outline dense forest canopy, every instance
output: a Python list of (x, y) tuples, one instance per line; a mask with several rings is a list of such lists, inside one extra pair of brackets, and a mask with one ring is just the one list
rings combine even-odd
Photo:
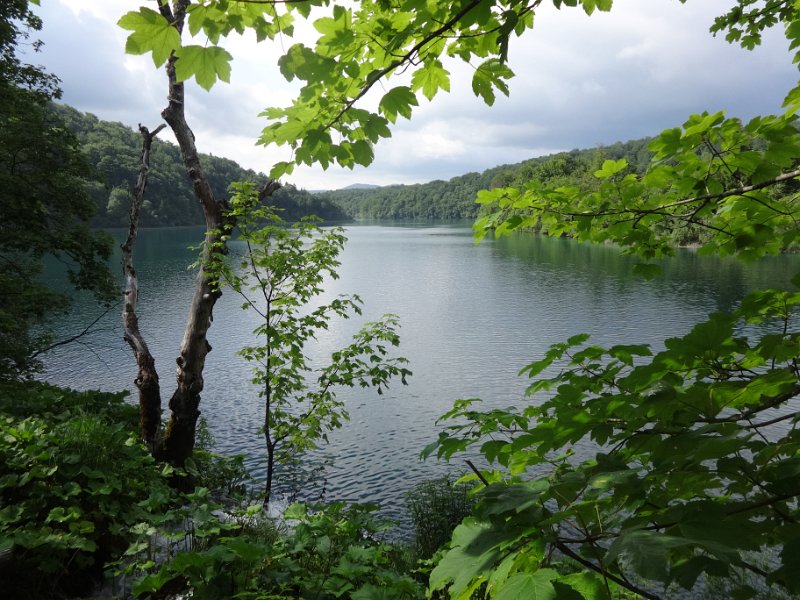
[[(96, 208), (93, 224), (102, 227), (127, 227), (130, 202), (130, 191), (138, 170), (141, 150), (140, 134), (120, 123), (106, 121), (63, 104), (52, 104), (54, 112), (76, 137), (89, 165), (93, 165), (94, 173), (87, 186)], [(154, 139), (147, 195), (142, 207), (141, 224), (147, 227), (199, 225), (203, 223), (203, 216), (182, 163), (179, 148), (174, 144)], [(314, 214), (326, 220), (342, 220), (347, 216), (332, 203), (289, 184), (277, 191), (272, 198), (274, 205), (282, 210), (283, 219), (291, 222), (305, 215)], [(262, 184), (268, 180), (264, 175), (240, 166), (232, 160), (211, 155), (202, 155), (208, 178), (216, 194), (228, 196), (230, 183), (244, 181)]]
[(551, 185), (573, 184), (591, 187), (597, 183), (592, 176), (605, 159), (626, 159), (639, 173), (644, 169), (650, 156), (647, 147), (648, 138), (589, 149), (580, 149), (529, 159), (516, 164), (498, 166), (479, 173), (468, 173), (446, 181), (438, 180), (422, 184), (389, 186), (366, 189), (346, 189), (327, 192), (321, 195), (338, 204), (354, 219), (472, 219), (478, 215), (480, 206), (476, 203), (477, 192), (483, 190), (516, 185), (532, 180)]
[(60, 119), (49, 110), (50, 103), (61, 95), (58, 78), (19, 58), (15, 50), (42, 26), (24, 0), (14, 0), (0, 5), (0, 153), (0, 318), (0, 379), (26, 374), (39, 367), (35, 357), (52, 343), (46, 324), (69, 308), (69, 294), (64, 290), (54, 290), (43, 284), (40, 278), (46, 255), (62, 261), (73, 288), (89, 290), (105, 301), (115, 298), (116, 292), (106, 261), (111, 251), (111, 239), (99, 232), (90, 231), (88, 223), (94, 209), (84, 186), (89, 166), (75, 138)]
[[(288, 223), (310, 213), (331, 222), (352, 219), (473, 219), (479, 214), (480, 206), (475, 202), (478, 191), (516, 185), (533, 180), (548, 184), (578, 184), (591, 187), (596, 181), (592, 176), (605, 159), (625, 159), (640, 173), (649, 161), (648, 138), (589, 149), (580, 149), (529, 159), (516, 164), (498, 166), (479, 173), (469, 173), (446, 180), (437, 180), (420, 184), (345, 189), (312, 193), (288, 183), (274, 193), (271, 200)], [(55, 113), (76, 137), (88, 162), (94, 169), (94, 178), (86, 184), (96, 207), (93, 223), (101, 227), (122, 227), (127, 225), (130, 187), (135, 177), (141, 150), (139, 133), (122, 124), (103, 120), (63, 104), (53, 104)], [(181, 164), (180, 152), (176, 145), (155, 138), (146, 197), (142, 208), (141, 225), (149, 227), (195, 225), (202, 224), (202, 212), (193, 195), (190, 182)], [(262, 185), (268, 179), (265, 175), (242, 167), (232, 160), (211, 155), (202, 155), (210, 183), (217, 195), (226, 196), (232, 182), (251, 182)]]

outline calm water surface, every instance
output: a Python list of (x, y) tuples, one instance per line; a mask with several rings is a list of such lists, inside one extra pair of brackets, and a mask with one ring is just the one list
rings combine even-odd
[[(362, 323), (390, 312), (399, 315), (402, 325), (400, 354), (410, 359), (413, 373), (408, 386), (394, 385), (382, 396), (363, 390), (342, 390), (352, 421), (333, 435), (323, 454), (333, 459), (325, 485), (327, 499), (380, 502), (391, 516), (402, 517), (403, 493), (417, 482), (463, 466), (418, 460), (420, 450), (436, 438), (435, 419), (449, 409), (457, 398), (480, 397), (489, 405), (504, 406), (524, 402), (525, 380), (516, 375), (523, 366), (540, 357), (549, 345), (581, 332), (591, 333), (594, 344), (649, 343), (659, 349), (665, 338), (683, 334), (710, 311), (730, 309), (748, 290), (787, 282), (800, 268), (800, 256), (780, 257), (745, 266), (732, 260), (700, 257), (688, 250), (664, 263), (664, 277), (648, 282), (630, 274), (633, 260), (612, 247), (583, 245), (572, 241), (529, 236), (485, 240), (477, 247), (467, 226), (357, 225), (347, 226), (348, 243), (341, 258), (340, 279), (328, 283), (324, 300), (343, 293), (358, 293), (365, 302), (364, 318), (342, 324), (321, 336), (311, 355), (321, 357), (342, 346)], [(257, 478), (263, 475), (263, 439), (258, 430), (264, 416), (256, 392), (249, 383), (249, 367), (234, 353), (249, 341), (256, 322), (233, 293), (226, 292), (218, 304), (209, 338), (214, 350), (208, 357), (201, 409), (222, 453), (246, 453), (248, 467)], [(165, 405), (171, 391), (172, 367), (182, 335), (194, 275), (187, 267), (194, 255), (186, 248), (202, 239), (197, 228), (142, 231), (135, 261), (140, 275), (140, 322), (159, 366)], [(98, 332), (49, 356), (47, 378), (56, 383), (83, 389), (132, 389), (135, 370), (131, 353), (124, 342), (117, 310), (102, 320)], [(62, 322), (64, 335), (79, 331), (100, 312), (88, 303)]]

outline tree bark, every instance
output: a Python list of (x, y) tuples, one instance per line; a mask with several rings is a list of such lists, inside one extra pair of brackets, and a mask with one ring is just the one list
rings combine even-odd
[(139, 328), (136, 310), (138, 299), (138, 279), (133, 264), (133, 250), (138, 233), (139, 215), (147, 184), (150, 162), (150, 153), (152, 141), (165, 126), (161, 124), (152, 133), (144, 126), (139, 126), (142, 137), (142, 152), (139, 172), (131, 203), (128, 234), (125, 243), (121, 245), (122, 255), (122, 268), (125, 282), (124, 303), (122, 314), (125, 340), (134, 352), (138, 368), (137, 376), (134, 382), (139, 392), (140, 420), (140, 430), (141, 436), (151, 453), (155, 453), (159, 442), (159, 434), (161, 419), (161, 404), (159, 380), (154, 359)]
[[(185, 119), (184, 104), (184, 83), (176, 81), (175, 59), (172, 55), (166, 66), (169, 83), (168, 105), (162, 112), (162, 116), (174, 133), (179, 145), (186, 170), (190, 178), (195, 196), (201, 204), (205, 218), (206, 232), (195, 288), (177, 363), (177, 386), (169, 402), (171, 413), (165, 432), (160, 458), (181, 467), (193, 451), (197, 421), (200, 415), (199, 404), (204, 385), (203, 372), (206, 356), (212, 349), (207, 340), (207, 333), (213, 318), (213, 307), (221, 295), (217, 279), (206, 269), (214, 252), (224, 251), (224, 236), (230, 229), (224, 222), (225, 203), (215, 197), (201, 164), (196, 147), (194, 135)], [(175, 0), (172, 10), (164, 0), (159, 2), (160, 11), (181, 34), (189, 0)]]

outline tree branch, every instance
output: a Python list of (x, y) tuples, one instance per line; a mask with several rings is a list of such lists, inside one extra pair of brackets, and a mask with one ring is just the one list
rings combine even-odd
[(33, 359), (41, 354), (46, 353), (58, 347), (77, 341), (85, 335), (103, 318), (120, 303), (118, 302), (110, 306), (93, 321), (83, 330), (79, 333), (70, 337), (54, 343), (44, 348), (38, 350), (31, 354), (29, 358)]
[(138, 177), (131, 200), (127, 238), (121, 246), (122, 254), (122, 268), (125, 284), (122, 316), (124, 332), (123, 338), (130, 346), (134, 354), (138, 369), (137, 376), (134, 382), (139, 392), (140, 416), (140, 431), (142, 438), (152, 453), (156, 451), (161, 421), (161, 409), (160, 386), (154, 358), (139, 328), (136, 310), (138, 302), (138, 278), (133, 262), (133, 250), (137, 238), (140, 213), (149, 177), (151, 145), (154, 139), (166, 125), (162, 123), (151, 132), (145, 127), (139, 124), (139, 130), (142, 137), (142, 150)]
[[(481, 4), (484, 0), (472, 0), (448, 20), (435, 30), (429, 33), (396, 60), (377, 72), (361, 89), (356, 96), (345, 102), (339, 112), (324, 128), (328, 129), (338, 123), (345, 113), (370, 91), (375, 84), (397, 68), (410, 61), (429, 43), (454, 28), (457, 22)], [(540, 4), (542, 0), (536, 0), (527, 8), (528, 12), (533, 10)]]
[[(752, 185), (728, 189), (717, 193), (700, 195), (657, 206), (652, 208), (630, 208), (593, 212), (589, 211), (556, 213), (566, 216), (580, 217), (593, 216), (612, 216), (633, 213), (656, 214), (667, 209), (683, 206), (703, 201), (718, 200), (737, 195), (742, 196), (754, 191), (769, 187), (778, 183), (800, 177), (800, 169), (789, 172), (783, 173), (771, 179)], [(770, 206), (765, 204), (769, 208), (781, 214), (788, 214), (778, 211)]]
[(609, 572), (588, 560), (582, 557), (573, 551), (565, 544), (559, 541), (554, 542), (557, 549), (564, 554), (587, 568), (609, 579), (619, 585), (649, 600), (661, 600), (661, 597), (646, 591), (623, 579)]

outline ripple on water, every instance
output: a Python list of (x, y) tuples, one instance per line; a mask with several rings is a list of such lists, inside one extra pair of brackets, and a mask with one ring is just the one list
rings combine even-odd
[[(579, 332), (590, 332), (593, 344), (648, 343), (659, 349), (665, 338), (681, 335), (710, 311), (729, 308), (754, 286), (779, 283), (800, 269), (800, 255), (747, 265), (682, 252), (665, 265), (665, 278), (647, 282), (631, 275), (632, 260), (610, 247), (593, 247), (562, 240), (525, 236), (485, 241), (476, 247), (467, 228), (448, 228), (351, 226), (346, 233), (350, 240), (341, 258), (340, 279), (328, 282), (323, 301), (344, 293), (358, 293), (365, 301), (364, 319), (338, 324), (320, 336), (316, 357), (342, 346), (361, 323), (391, 312), (401, 316), (401, 355), (410, 358), (413, 373), (406, 388), (395, 382), (383, 397), (359, 389), (340, 392), (353, 420), (330, 435), (331, 443), (308, 457), (310, 463), (332, 459), (324, 484), (327, 498), (381, 503), (385, 513), (409, 528), (404, 509), (405, 493), (421, 480), (467, 470), (461, 457), (449, 464), (431, 459), (421, 462), (418, 453), (438, 435), (434, 421), (459, 398), (481, 397), (488, 408), (523, 404), (527, 380), (516, 376), (522, 367), (542, 356), (549, 346)], [(245, 453), (245, 464), (260, 483), (264, 476), (263, 406), (251, 381), (251, 369), (235, 352), (250, 340), (255, 317), (239, 309), (240, 299), (226, 291), (215, 309), (201, 408), (222, 454)], [(163, 390), (169, 395), (173, 365), (191, 292), (192, 274), (184, 268), (193, 258), (184, 248), (199, 239), (195, 231), (143, 231), (139, 242), (140, 306), (142, 325), (161, 372)], [(131, 386), (136, 370), (115, 315), (107, 316), (107, 327), (82, 347), (63, 347), (48, 358), (46, 376), (56, 384), (113, 390)], [(62, 322), (65, 336), (98, 316), (88, 303)], [(321, 481), (306, 491), (311, 498), (323, 488)]]

